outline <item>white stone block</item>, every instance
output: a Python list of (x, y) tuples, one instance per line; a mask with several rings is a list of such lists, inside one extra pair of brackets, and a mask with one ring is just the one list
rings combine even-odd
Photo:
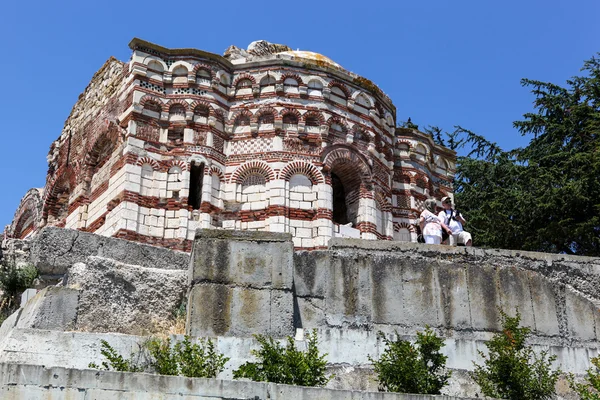
[(277, 197), (272, 197), (269, 199), (270, 205), (285, 205), (286, 201), (287, 200), (283, 197), (279, 197), (279, 196)]
[(235, 220), (226, 220), (222, 222), (222, 227), (225, 229), (235, 229)]
[(126, 225), (126, 229), (132, 231), (137, 232), (137, 222), (132, 220), (127, 220)]
[(304, 228), (296, 228), (296, 236), (302, 238), (312, 238), (312, 229)]
[(289, 206), (291, 208), (300, 208), (300, 203), (299, 201), (291, 200), (290, 199)]
[(312, 209), (312, 202), (300, 201), (299, 204), (299, 208), (302, 209), (306, 210), (308, 209)]
[(293, 240), (294, 247), (302, 247), (302, 239), (298, 237), (292, 237), (292, 242)]
[(294, 192), (290, 192), (290, 197), (289, 195), (290, 200), (300, 201), (304, 200), (304, 195), (301, 193)]
[(175, 230), (173, 229), (165, 229), (164, 234), (164, 238), (167, 239), (173, 239), (175, 236)]
[(166, 212), (166, 216), (167, 218), (171, 218), (175, 217), (175, 210), (167, 210)]
[(302, 238), (301, 242), (303, 248), (310, 248), (314, 247), (314, 242), (312, 238), (308, 239)]
[(275, 224), (271, 223), (270, 226), (270, 231), (273, 232), (285, 232), (285, 225), (283, 224)]
[(167, 221), (166, 228), (178, 228), (179, 226), (179, 218), (167, 218)]
[(262, 201), (256, 201), (258, 202), (254, 202), (250, 203), (251, 207), (250, 209), (253, 210), (261, 210), (266, 208), (266, 202)]

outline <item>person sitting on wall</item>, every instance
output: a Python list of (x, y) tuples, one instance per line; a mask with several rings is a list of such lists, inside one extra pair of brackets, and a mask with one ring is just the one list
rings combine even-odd
[(451, 235), (452, 231), (450, 229), (444, 222), (443, 218), (435, 214), (437, 204), (435, 199), (427, 199), (424, 203), (425, 208), (420, 215), (420, 227), (426, 244), (441, 244), (442, 238), (442, 229)]
[(443, 219), (445, 224), (451, 229), (452, 233), (449, 237), (449, 244), (455, 246), (459, 244), (467, 246), (472, 246), (472, 239), (471, 234), (463, 230), (463, 224), (466, 224), (466, 221), (460, 212), (452, 207), (452, 199), (449, 197), (442, 197), (442, 205), (444, 209), (439, 213), (439, 217)]

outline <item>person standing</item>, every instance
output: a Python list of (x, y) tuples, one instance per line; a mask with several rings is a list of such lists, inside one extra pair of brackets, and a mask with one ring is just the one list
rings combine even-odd
[(462, 244), (466, 246), (472, 246), (472, 239), (471, 234), (463, 229), (463, 224), (466, 224), (466, 221), (460, 212), (453, 208), (452, 199), (449, 197), (443, 197), (441, 201), (444, 209), (440, 212), (438, 216), (443, 219), (445, 225), (449, 227), (452, 232), (449, 238), (450, 242), (449, 244), (455, 246), (458, 244)]
[(438, 215), (435, 214), (437, 203), (435, 199), (427, 199), (424, 203), (425, 208), (420, 215), (420, 227), (426, 244), (441, 244), (442, 236), (442, 229), (451, 234), (452, 232), (448, 226), (444, 223), (444, 219)]

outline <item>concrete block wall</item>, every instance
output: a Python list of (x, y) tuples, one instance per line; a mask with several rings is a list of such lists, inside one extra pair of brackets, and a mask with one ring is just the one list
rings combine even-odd
[(261, 400), (292, 400), (313, 399), (336, 400), (459, 400), (453, 396), (435, 396), (370, 392), (361, 392), (302, 387), (259, 382), (237, 381), (227, 381), (215, 379), (189, 378), (147, 374), (89, 370), (79, 370), (64, 368), (46, 368), (42, 366), (5, 364), (0, 364), (0, 395), (7, 400), (33, 399), (76, 400), (98, 399), (115, 400), (135, 399), (144, 400), (159, 399), (167, 400), (184, 399), (244, 400), (248, 399)]

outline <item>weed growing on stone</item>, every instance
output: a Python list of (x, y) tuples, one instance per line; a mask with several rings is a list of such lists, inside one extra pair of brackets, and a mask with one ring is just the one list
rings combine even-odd
[(580, 397), (581, 400), (600, 400), (600, 357), (596, 357), (591, 359), (593, 366), (588, 369), (585, 378), (586, 383), (576, 383), (574, 375), (570, 374), (568, 378), (569, 384), (572, 390), (576, 392)]
[(136, 356), (135, 352), (131, 354), (128, 360), (119, 354), (117, 352), (107, 341), (101, 339), (101, 353), (107, 360), (103, 361), (99, 367), (96, 363), (91, 363), (87, 366), (90, 368), (97, 369), (112, 370), (120, 372), (143, 372), (143, 367), (137, 365), (135, 361)]
[(561, 370), (551, 371), (551, 364), (557, 357), (548, 355), (545, 351), (536, 356), (531, 346), (525, 343), (530, 333), (530, 328), (520, 326), (520, 315), (518, 310), (515, 317), (508, 316), (504, 311), (500, 310), (502, 321), (502, 332), (495, 334), (491, 340), (486, 343), (488, 350), (488, 356), (479, 350), (479, 354), (484, 360), (483, 366), (474, 362), (475, 368), (472, 374), (473, 379), (480, 387), (483, 394), (490, 397), (506, 399), (533, 400), (551, 399), (555, 393), (555, 386)]
[[(185, 336), (183, 340), (172, 344), (171, 339), (152, 338), (143, 345), (139, 353), (132, 353), (128, 360), (122, 356), (104, 340), (101, 341), (102, 348), (101, 353), (106, 359), (99, 367), (96, 363), (90, 363), (88, 367), (96, 369), (113, 370), (123, 372), (153, 372), (163, 375), (180, 375), (188, 377), (197, 377), (214, 378), (224, 370), (224, 366), (229, 359), (218, 352), (215, 347), (214, 342), (210, 339), (199, 339), (199, 343), (192, 343), (190, 337)], [(142, 364), (140, 360), (146, 360)]]
[(199, 339), (199, 343), (192, 343), (189, 336), (185, 336), (183, 340), (176, 343), (172, 346), (170, 339), (153, 339), (148, 342), (147, 347), (151, 359), (150, 366), (156, 370), (159, 374), (170, 375), (180, 375), (188, 377), (196, 377), (215, 378), (218, 374), (224, 370), (224, 367), (229, 358), (222, 355), (216, 349), (214, 343), (211, 339)]
[(440, 390), (447, 384), (452, 373), (445, 368), (447, 357), (439, 352), (444, 345), (443, 339), (438, 336), (427, 326), (424, 332), (417, 332), (417, 339), (415, 345), (408, 341), (400, 339), (396, 331), (396, 340), (387, 339), (383, 333), (379, 331), (378, 336), (385, 344), (385, 350), (378, 361), (369, 356), (369, 360), (373, 363), (375, 372), (378, 378), (380, 391), (422, 394), (440, 394)]
[(274, 341), (272, 337), (268, 337), (261, 335), (254, 335), (261, 346), (260, 350), (252, 350), (251, 354), (258, 358), (258, 362), (247, 362), (233, 372), (234, 379), (245, 378), (255, 381), (261, 381), (304, 386), (324, 386), (333, 376), (326, 376), (326, 354), (319, 354), (316, 330), (311, 333), (307, 333), (307, 349), (304, 353), (295, 347), (294, 338), (290, 336), (287, 337), (285, 347)]

